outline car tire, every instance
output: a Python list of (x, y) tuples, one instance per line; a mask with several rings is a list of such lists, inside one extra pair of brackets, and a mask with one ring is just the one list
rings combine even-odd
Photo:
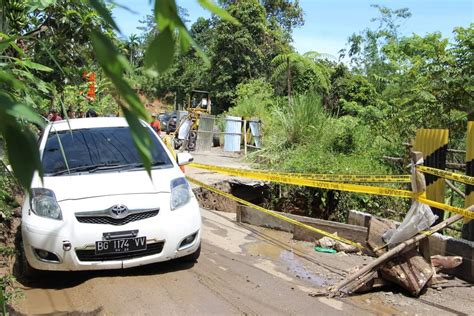
[(179, 150), (183, 144), (183, 141), (176, 138), (173, 138), (173, 147), (175, 150)]
[(20, 257), (20, 272), (23, 279), (29, 280), (34, 279), (38, 276), (40, 271), (33, 268), (29, 263), (26, 257), (25, 252), (25, 251), (22, 244), (21, 246), (21, 250), (19, 255)]
[(187, 149), (189, 151), (194, 151), (196, 148), (196, 140), (191, 140), (188, 142)]
[(180, 258), (179, 257), (179, 261), (184, 262), (189, 262), (193, 263), (197, 262), (199, 257), (200, 257), (201, 249), (201, 245), (199, 245), (198, 249), (193, 253)]

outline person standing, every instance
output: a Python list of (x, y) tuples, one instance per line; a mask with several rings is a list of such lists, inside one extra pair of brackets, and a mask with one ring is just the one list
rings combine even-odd
[(161, 124), (159, 120), (158, 121), (157, 116), (154, 112), (152, 115), (152, 121), (150, 125), (158, 134), (159, 136), (161, 132)]
[(98, 115), (96, 111), (94, 109), (90, 108), (89, 108), (85, 115), (86, 118), (94, 117), (98, 117)]
[(67, 118), (70, 119), (74, 119), (76, 116), (76, 114), (72, 106), (69, 106), (67, 110)]
[(56, 109), (52, 109), (50, 112), (49, 116), (48, 114), (48, 119), (52, 122), (58, 121), (63, 119), (62, 118), (60, 115), (59, 115), (57, 110)]

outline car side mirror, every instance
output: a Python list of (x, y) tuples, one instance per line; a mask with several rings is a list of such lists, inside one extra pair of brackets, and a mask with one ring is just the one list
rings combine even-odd
[(177, 163), (179, 166), (183, 166), (188, 164), (192, 162), (193, 162), (194, 159), (191, 154), (183, 152), (184, 153), (177, 153), (176, 158)]

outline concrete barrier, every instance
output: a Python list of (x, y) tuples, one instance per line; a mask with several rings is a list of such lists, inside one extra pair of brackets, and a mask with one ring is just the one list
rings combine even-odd
[[(337, 235), (346, 239), (359, 243), (365, 247), (366, 247), (367, 235), (367, 228), (359, 226), (345, 224), (341, 223), (310, 218), (309, 220), (300, 221), (310, 226), (326, 231), (330, 233), (337, 233)], [(295, 226), (293, 237), (293, 239), (313, 242), (325, 236), (319, 234), (298, 226)]]
[[(289, 232), (293, 233), (293, 238), (297, 240), (310, 241), (314, 241), (324, 236), (317, 233), (313, 232), (301, 227), (284, 221), (249, 207), (240, 205), (237, 208), (237, 221), (250, 224)], [(353, 241), (358, 242), (365, 246), (367, 237), (367, 228), (359, 226), (318, 219), (309, 217), (290, 214), (289, 213), (275, 212), (319, 229), (327, 231), (331, 233), (336, 233), (340, 236)]]
[[(256, 210), (247, 206), (240, 205), (237, 207), (236, 218), (237, 222), (245, 223), (257, 226), (265, 227), (269, 228), (294, 233), (294, 225), (290, 223), (281, 220), (277, 218)], [(296, 220), (295, 215), (280, 213), (291, 218)]]

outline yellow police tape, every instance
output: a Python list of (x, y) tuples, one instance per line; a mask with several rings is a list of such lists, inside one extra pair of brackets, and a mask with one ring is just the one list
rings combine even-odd
[(332, 182), (300, 178), (293, 178), (287, 175), (265, 171), (261, 171), (214, 166), (196, 163), (193, 163), (189, 165), (193, 167), (216, 172), (229, 175), (236, 176), (258, 180), (303, 186), (313, 187), (332, 190), (378, 195), (389, 196), (403, 198), (409, 198), (414, 199), (433, 207), (464, 216), (464, 217), (474, 219), (474, 213), (467, 210), (430, 200), (419, 194), (413, 193), (412, 191), (383, 187), (379, 187), (363, 185)]
[(196, 163), (192, 163), (189, 167), (194, 167), (224, 174), (249, 178), (264, 181), (268, 181), (303, 186), (314, 187), (333, 190), (346, 191), (358, 193), (365, 193), (369, 194), (408, 198), (414, 197), (411, 191), (384, 187), (378, 187), (362, 185), (333, 182), (295, 177), (285, 174), (265, 171), (261, 171), (214, 166)]
[(474, 177), (469, 176), (451, 172), (444, 170), (429, 167), (425, 166), (416, 166), (419, 171), (447, 179), (453, 180), (459, 182), (470, 185), (474, 185)]
[[(410, 175), (360, 175), (338, 174), (315, 174), (295, 173), (281, 172), (252, 170), (246, 169), (245, 172), (257, 175), (266, 174), (270, 173), (274, 176), (280, 176), (298, 179), (309, 179), (321, 181), (336, 182), (355, 182), (378, 183), (410, 183)], [(197, 163), (193, 163), (189, 166), (213, 171), (223, 172), (227, 169), (230, 173), (240, 169), (219, 167)]]
[(188, 180), (193, 183), (208, 190), (228, 198), (262, 212), (274, 217), (287, 222), (301, 227), (317, 233), (331, 238), (341, 242), (355, 247), (361, 249), (365, 248), (360, 244), (349, 240), (334, 234), (305, 224), (298, 221), (259, 206), (234, 196), (234, 195), (222, 191), (188, 176), (187, 177)]

